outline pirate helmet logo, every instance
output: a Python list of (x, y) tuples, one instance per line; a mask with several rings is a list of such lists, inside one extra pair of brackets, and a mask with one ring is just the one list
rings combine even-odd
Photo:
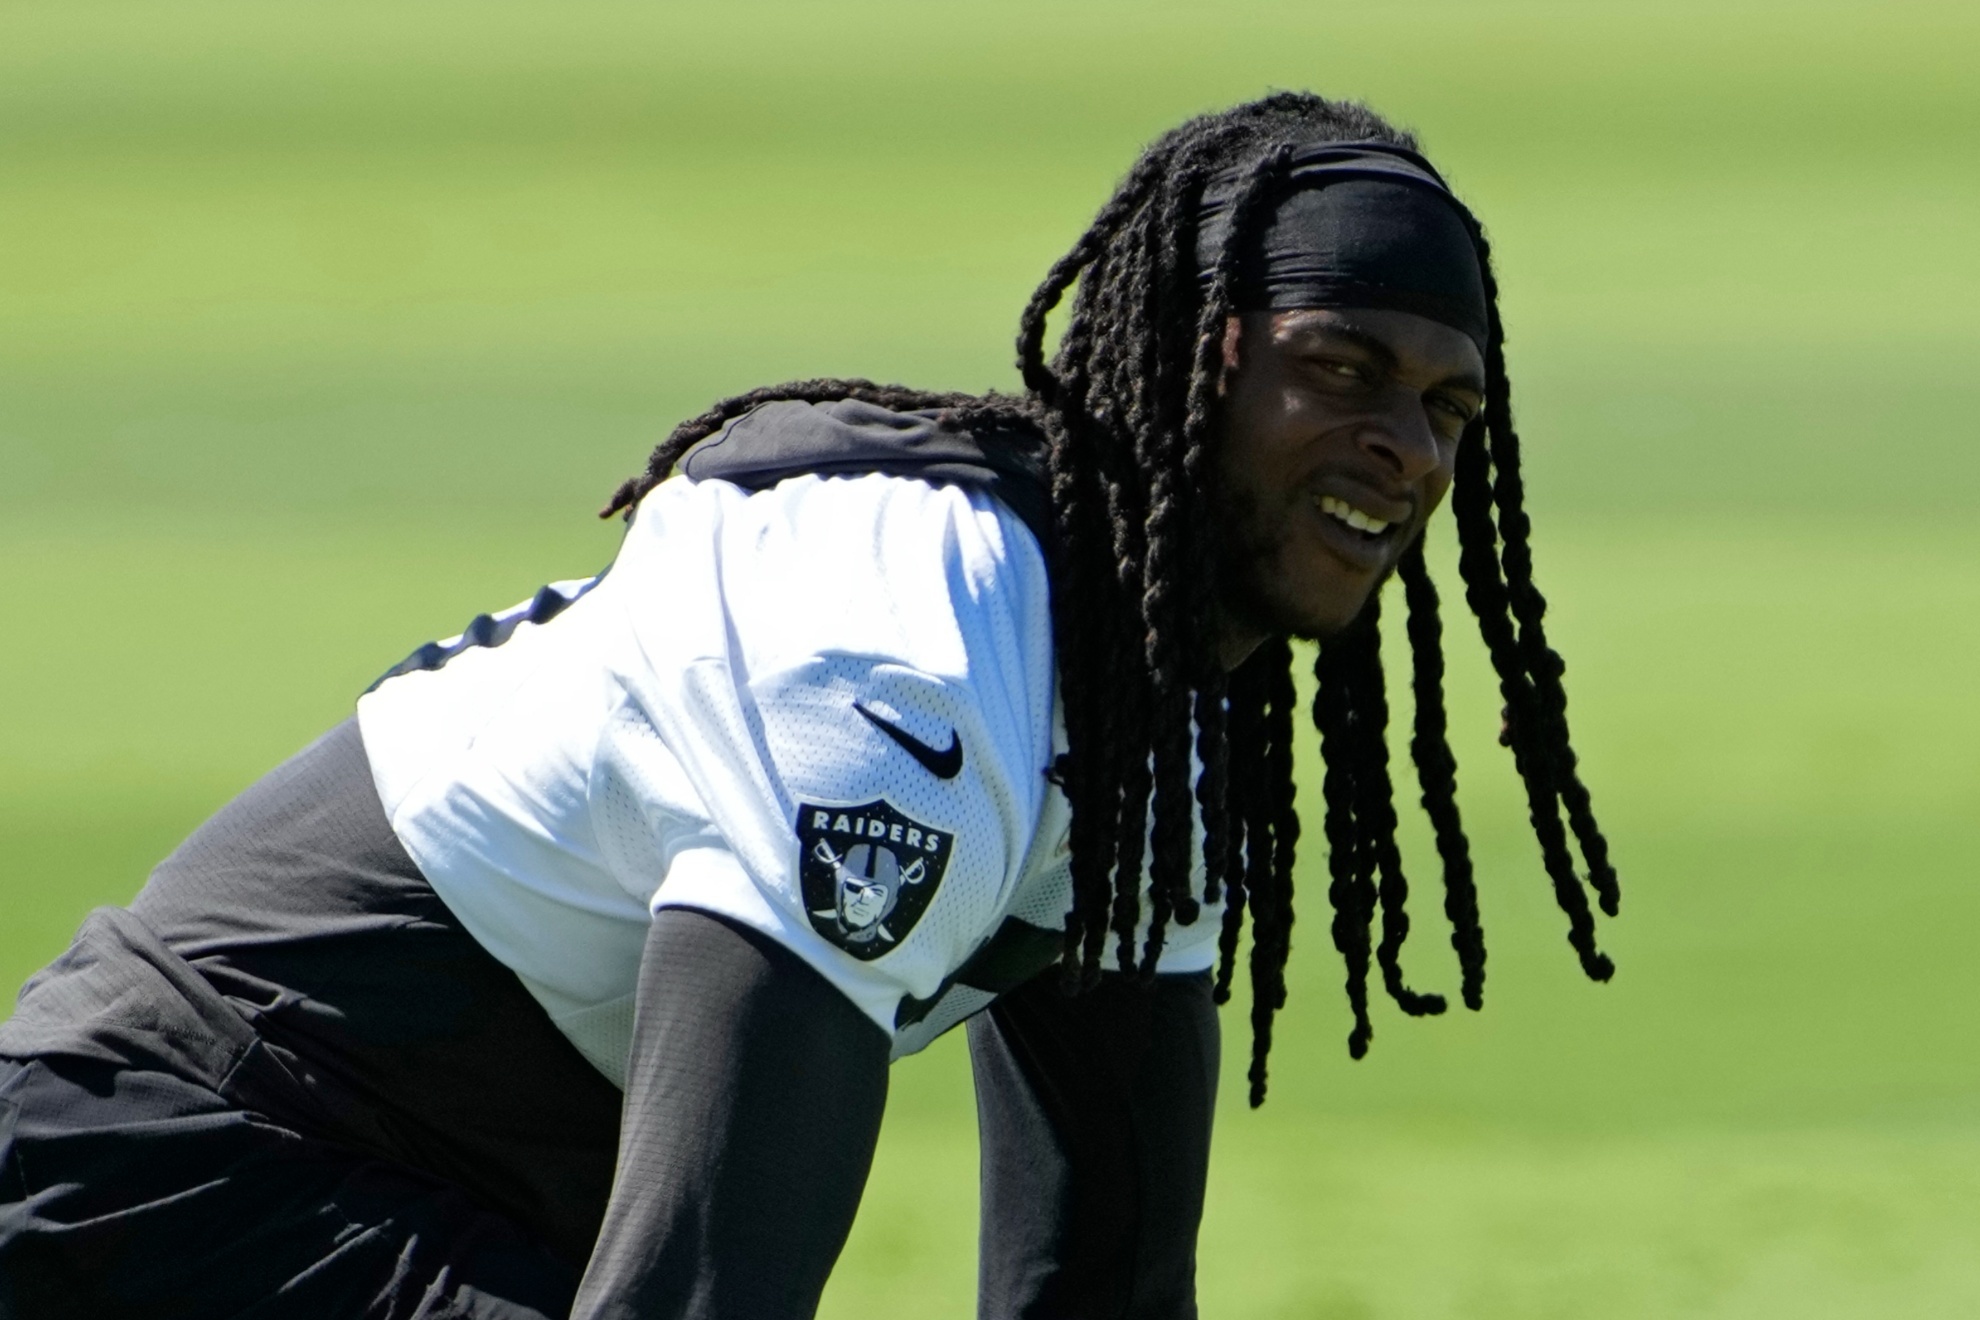
[(802, 892), (813, 928), (832, 943), (864, 961), (882, 956), (907, 936), (925, 910), (941, 880), (953, 850), (953, 833), (912, 819), (882, 799), (858, 805), (800, 804), (797, 824)]

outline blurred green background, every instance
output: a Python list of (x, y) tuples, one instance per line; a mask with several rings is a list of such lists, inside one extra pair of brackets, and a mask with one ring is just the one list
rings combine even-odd
[[(851, 373), (942, 387), (1010, 386), (1015, 313), (1145, 140), (1187, 114), (1286, 86), (1363, 97), (1414, 128), (1491, 229), (1501, 265), (1541, 574), (1570, 673), (1578, 745), (1627, 885), (1611, 986), (1580, 981), (1523, 821), (1481, 652), (1452, 614), (1454, 723), (1493, 959), (1485, 1013), (1419, 1023), (1382, 1012), (1373, 1056), (1352, 1065), (1316, 855), (1267, 1108), (1242, 1107), (1243, 1016), (1236, 1014), (1199, 1272), (1204, 1313), (1221, 1318), (1943, 1316), (1980, 1314), (1980, 891), (1972, 882), (1980, 767), (1980, 532), (1970, 519), (1980, 493), (1980, 8), (1960, 3), (1059, 3), (114, 5), (0, 4), (0, 991), (57, 953), (88, 906), (128, 899), (152, 863), (215, 806), (347, 711), (356, 691), (417, 643), (610, 557), (615, 531), (589, 515), (672, 422), (719, 395), (778, 378)], [(975, 1150), (966, 1061), (954, 1038), (899, 1068), (879, 1164), (826, 1314), (961, 1317), (972, 1314)], [(1456, 976), (1431, 904), (1420, 899), (1412, 978), (1449, 991)]]

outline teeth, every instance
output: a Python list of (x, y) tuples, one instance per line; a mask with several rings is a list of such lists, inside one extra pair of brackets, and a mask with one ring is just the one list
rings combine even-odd
[(1322, 512), (1341, 521), (1351, 528), (1372, 535), (1378, 535), (1386, 531), (1391, 525), (1389, 521), (1369, 516), (1337, 497), (1322, 495), (1319, 500), (1319, 507)]

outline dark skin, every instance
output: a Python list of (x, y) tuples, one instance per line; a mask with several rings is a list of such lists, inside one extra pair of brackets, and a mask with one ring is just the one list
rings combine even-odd
[(1484, 365), (1477, 345), (1457, 329), (1415, 314), (1381, 309), (1305, 309), (1246, 313), (1230, 320), (1224, 344), (1223, 411), (1219, 464), (1219, 523), (1225, 546), (1224, 587), (1216, 622), (1220, 661), (1232, 669), (1269, 635), (1325, 638), (1349, 623), (1396, 565), (1450, 489), (1460, 435), (1484, 402)]

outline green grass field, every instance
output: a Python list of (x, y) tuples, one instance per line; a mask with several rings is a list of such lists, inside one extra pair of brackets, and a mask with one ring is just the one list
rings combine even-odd
[[(0, 4), (0, 992), (55, 955), (90, 905), (127, 900), (153, 862), (216, 805), (347, 711), (357, 690), (416, 643), (610, 557), (615, 538), (589, 514), (670, 423), (721, 393), (787, 376), (853, 373), (947, 387), (1008, 386), (1015, 312), (1145, 139), (1187, 113), (1287, 85), (1362, 96), (1417, 129), (1492, 230), (1505, 288), (1541, 578), (1569, 667), (1578, 745), (1627, 885), (1611, 986), (1580, 982), (1523, 822), (1480, 649), (1450, 615), (1461, 793), (1478, 852), (1492, 962), (1486, 1012), (1424, 1023), (1382, 1013), (1372, 1057), (1352, 1065), (1314, 850), (1269, 1105), (1242, 1108), (1243, 1016), (1228, 1018), (1230, 1061), (1200, 1269), (1204, 1313), (1222, 1318), (1931, 1317), (1980, 1314), (1980, 890), (1971, 859), (1980, 843), (1980, 503), (1979, 10), (1951, 3), (1223, 4), (763, 4), (683, 6)], [(971, 1315), (975, 1146), (966, 1061), (953, 1038), (899, 1068), (878, 1169), (825, 1310), (831, 1317)], [(1419, 901), (1413, 979), (1455, 988), (1433, 904)]]

